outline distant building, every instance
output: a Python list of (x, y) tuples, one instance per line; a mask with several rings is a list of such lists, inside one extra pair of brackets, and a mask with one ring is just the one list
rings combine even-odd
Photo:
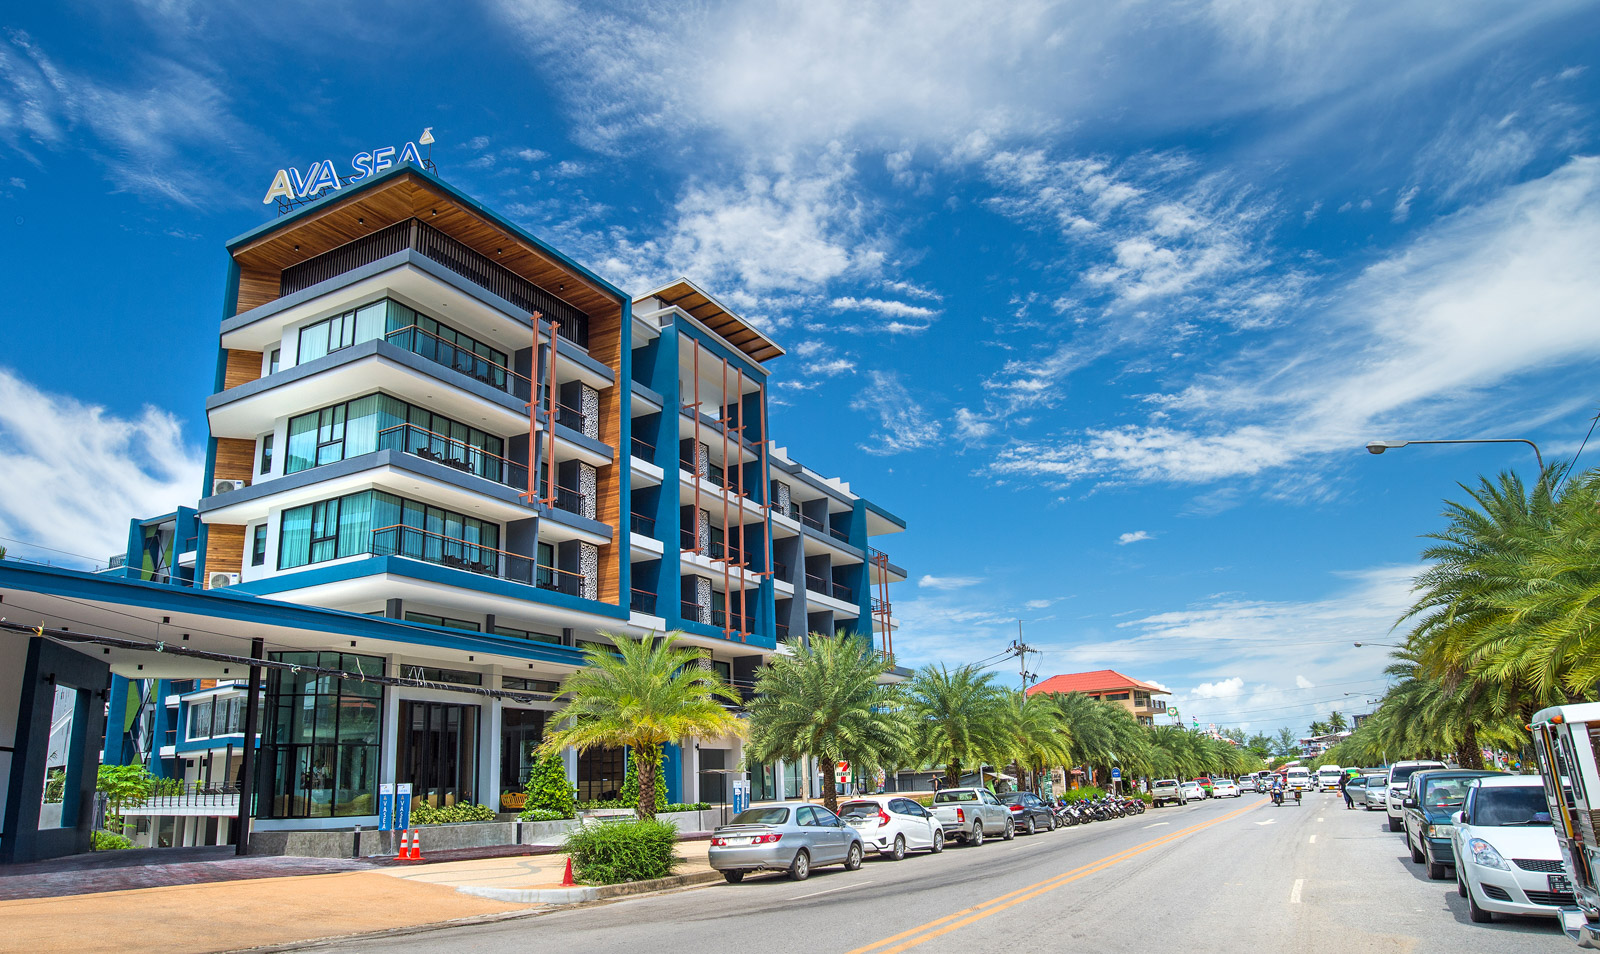
[(1158, 686), (1135, 679), (1112, 669), (1105, 669), (1089, 672), (1055, 675), (1027, 689), (1029, 696), (1040, 693), (1080, 693), (1094, 699), (1118, 703), (1133, 714), (1141, 724), (1152, 725), (1157, 715), (1165, 714), (1167, 707), (1166, 700), (1154, 698), (1171, 694)]

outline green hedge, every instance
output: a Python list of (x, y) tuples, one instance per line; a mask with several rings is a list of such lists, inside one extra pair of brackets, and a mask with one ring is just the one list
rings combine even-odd
[(124, 850), (134, 848), (134, 844), (126, 837), (105, 831), (95, 830), (91, 832), (91, 851)]
[(679, 863), (674, 851), (678, 832), (676, 826), (666, 822), (637, 820), (580, 827), (568, 833), (562, 848), (571, 857), (575, 880), (589, 884), (612, 884), (669, 877)]
[(1059, 797), (1068, 804), (1089, 799), (1098, 798), (1106, 794), (1104, 790), (1095, 786), (1085, 786), (1077, 789), (1070, 789), (1061, 793)]
[(563, 820), (573, 817), (552, 809), (536, 808), (526, 808), (520, 813), (519, 818), (524, 821), (539, 822)]
[(553, 811), (561, 818), (574, 818), (575, 806), (575, 790), (567, 780), (565, 764), (560, 753), (548, 753), (539, 757), (531, 769), (525, 793), (525, 810)]
[(465, 803), (436, 808), (423, 803), (416, 803), (411, 812), (411, 824), (419, 826), (465, 822), (492, 821), (497, 817), (494, 810), (484, 805)]

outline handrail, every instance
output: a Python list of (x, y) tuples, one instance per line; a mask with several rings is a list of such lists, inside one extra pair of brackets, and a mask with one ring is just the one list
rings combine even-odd
[[(582, 410), (558, 402), (556, 406), (557, 414), (557, 421), (580, 433), (586, 433), (588, 420), (588, 415)], [(568, 423), (563, 419), (569, 414), (577, 418), (577, 426)]]
[(853, 589), (844, 584), (833, 582), (828, 594), (845, 602), (853, 602)]
[[(502, 579), (529, 584), (580, 596), (589, 582), (583, 574), (538, 563), (536, 558), (402, 524), (373, 529), (370, 549), (373, 555), (403, 557)], [(387, 543), (380, 539), (385, 535), (397, 538), (397, 542)]]
[(632, 446), (631, 445), (632, 456), (647, 461), (653, 460), (655, 449), (654, 445), (636, 436), (631, 438)]
[(630, 511), (630, 530), (648, 536), (654, 536), (655, 518), (650, 516)]
[[(457, 469), (456, 464), (462, 464), (468, 469), (464, 472), (510, 486), (520, 486), (526, 482), (526, 466), (461, 440), (444, 435), (411, 423), (405, 423), (382, 429), (378, 433), (380, 449), (384, 435), (398, 431), (413, 430), (428, 437), (465, 450), (469, 459), (441, 458), (431, 452), (430, 448), (412, 447), (407, 440), (398, 449), (405, 453), (434, 460), (439, 463)], [(501, 477), (492, 477), (473, 466), (470, 459), (473, 455), (500, 463)], [(429, 454), (421, 454), (421, 450), (429, 450)], [(516, 475), (519, 468), (522, 473), (520, 478)]]
[[(682, 600), (682, 606), (684, 610), (693, 610), (682, 614), (685, 620), (706, 624), (700, 617), (700, 610), (706, 610), (710, 620), (709, 625), (720, 627), (730, 626), (730, 622), (736, 622), (742, 624), (748, 623), (749, 617), (741, 617), (737, 615), (730, 615), (725, 609), (719, 609), (688, 600)], [(741, 625), (735, 628), (740, 632), (749, 631)]]
[(816, 592), (826, 594), (826, 582), (822, 577), (809, 573), (805, 574), (806, 589)]
[[(413, 323), (409, 325), (394, 329), (385, 333), (384, 338), (387, 342), (394, 337), (403, 333), (413, 333), (431, 338), (439, 344), (471, 357), (474, 363), (480, 363), (490, 368), (498, 370), (507, 376), (508, 380), (515, 380), (525, 383), (531, 388), (534, 382), (528, 377), (516, 372), (430, 332)], [(482, 378), (458, 367), (454, 364), (433, 358), (435, 362), (481, 380)], [(414, 347), (404, 346), (407, 351), (426, 357)], [(484, 381), (503, 390), (509, 390), (505, 385), (496, 385), (488, 381)]]
[(787, 564), (780, 561), (773, 560), (772, 565), (772, 572), (775, 577), (787, 581), (789, 574), (789, 568)]
[(631, 588), (630, 599), (630, 609), (654, 615), (656, 610), (657, 594), (636, 588)]

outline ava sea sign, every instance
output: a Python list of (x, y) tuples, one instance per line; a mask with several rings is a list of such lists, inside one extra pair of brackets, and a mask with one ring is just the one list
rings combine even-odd
[[(294, 167), (278, 170), (263, 200), (263, 204), (270, 204), (279, 199), (292, 200), (313, 198), (330, 189), (336, 191), (386, 170), (397, 164), (411, 162), (421, 166), (423, 162), (417, 144), (408, 141), (397, 151), (395, 147), (387, 146), (368, 152), (360, 152), (351, 157), (350, 164), (354, 171), (347, 181), (341, 179), (337, 168), (331, 159), (315, 161), (303, 172)], [(418, 141), (426, 146), (434, 141), (430, 127), (424, 130)]]
[(412, 783), (401, 783), (396, 786), (396, 821), (395, 828), (399, 830), (405, 830), (410, 828), (412, 797)]
[(394, 829), (394, 783), (380, 783), (379, 788), (378, 819), (378, 831), (389, 831)]

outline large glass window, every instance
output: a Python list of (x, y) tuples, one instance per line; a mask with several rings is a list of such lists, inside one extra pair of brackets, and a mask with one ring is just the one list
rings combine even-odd
[(412, 783), (414, 801), (437, 807), (476, 802), (477, 738), (479, 706), (414, 701), (401, 701), (398, 780)]
[(363, 341), (376, 339), (384, 333), (388, 301), (381, 300), (322, 320), (301, 329), (299, 337), (297, 364), (303, 364)]
[(381, 658), (332, 652), (273, 653), (270, 658), (303, 666), (338, 669), (352, 678), (276, 669), (269, 670), (261, 742), (261, 772), (256, 815), (266, 818), (346, 817), (376, 814), (382, 686), (359, 680), (360, 675), (383, 675), (385, 665)]
[(501, 751), (500, 755), (501, 773), (500, 783), (502, 792), (521, 792), (525, 790), (531, 769), (537, 757), (537, 748), (543, 738), (545, 712), (538, 710), (505, 707), (502, 711)]
[(213, 703), (209, 698), (189, 705), (189, 722), (187, 734), (188, 739), (207, 738), (212, 735), (212, 715)]
[(508, 360), (505, 353), (391, 299), (388, 303), (388, 318), (386, 340), (438, 363), (443, 364), (502, 390), (506, 389)]
[(502, 459), (503, 439), (379, 392), (290, 419), (286, 473), (293, 473), (382, 449), (398, 450), (435, 460), (453, 468), (502, 482), (511, 478)]
[(406, 499), (382, 491), (370, 490), (285, 510), (281, 516), (278, 569), (285, 569), (363, 554), (406, 556), (444, 565), (497, 568), (499, 525)]
[(620, 748), (598, 747), (577, 754), (577, 794), (580, 801), (617, 799), (620, 795), (620, 791), (624, 778), (624, 750)]

